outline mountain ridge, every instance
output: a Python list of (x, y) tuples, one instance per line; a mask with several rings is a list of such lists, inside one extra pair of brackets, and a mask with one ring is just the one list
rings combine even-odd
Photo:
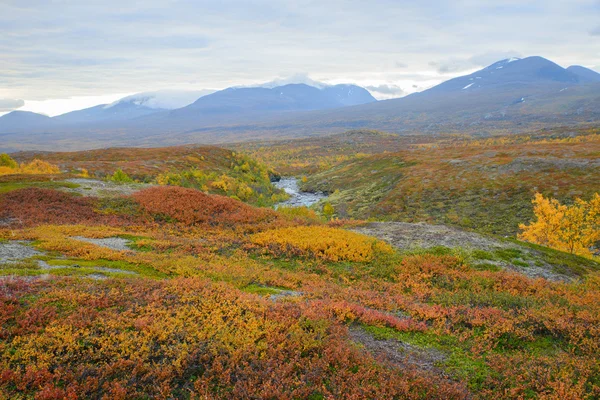
[[(372, 128), (397, 133), (425, 133), (448, 132), (487, 135), (497, 132), (516, 132), (548, 126), (595, 123), (600, 120), (600, 81), (595, 80), (597, 73), (583, 67), (574, 66), (564, 68), (542, 57), (534, 57), (501, 60), (471, 74), (451, 79), (429, 89), (400, 98), (376, 101), (366, 89), (353, 85), (340, 85), (318, 88), (303, 84), (288, 84), (274, 87), (230, 88), (201, 97), (191, 104), (174, 110), (141, 110), (132, 118), (117, 120), (101, 120), (94, 124), (55, 125), (22, 129), (28, 135), (12, 135), (11, 148), (30, 148), (32, 144), (50, 147), (56, 143), (42, 143), (50, 138), (76, 148), (121, 145), (157, 146), (190, 143), (220, 143), (262, 139), (298, 137), (336, 133), (350, 129)], [(0, 132), (6, 131), (1, 117)], [(78, 140), (74, 146), (68, 140)]]

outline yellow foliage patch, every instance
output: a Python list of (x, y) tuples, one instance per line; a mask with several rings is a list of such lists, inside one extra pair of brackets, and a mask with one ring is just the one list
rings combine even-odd
[(23, 163), (16, 167), (6, 166), (0, 166), (0, 175), (25, 174), (59, 174), (60, 170), (57, 166), (44, 161), (37, 159), (35, 159), (29, 163)]
[(578, 198), (571, 206), (564, 205), (555, 199), (546, 198), (538, 192), (532, 201), (536, 220), (527, 225), (521, 224), (520, 228), (523, 232), (519, 235), (520, 239), (571, 253), (589, 257), (592, 255), (591, 248), (600, 238), (600, 196), (597, 192), (589, 202)]
[(373, 260), (377, 253), (392, 254), (393, 250), (391, 246), (383, 242), (361, 234), (333, 228), (320, 226), (300, 226), (266, 231), (253, 235), (251, 239), (253, 243), (268, 249), (276, 253), (286, 253), (291, 255), (310, 256), (331, 261), (346, 261), (367, 262)]

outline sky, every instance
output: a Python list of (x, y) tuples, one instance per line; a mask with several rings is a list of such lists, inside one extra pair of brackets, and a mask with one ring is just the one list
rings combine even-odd
[(497, 1), (475, 0), (422, 0), (418, 2), (398, 0), (228, 0), (210, 1), (148, 0), (142, 1), (112, 0), (0, 0), (0, 114), (19, 109), (54, 115), (116, 100), (133, 93), (164, 90), (197, 91), (215, 90), (238, 85), (255, 85), (272, 81), (317, 81), (329, 84), (353, 83), (366, 87), (378, 99), (397, 97), (425, 89), (450, 78), (472, 72), (504, 58), (541, 55), (565, 67), (576, 63), (600, 71), (600, 0), (511, 0)]

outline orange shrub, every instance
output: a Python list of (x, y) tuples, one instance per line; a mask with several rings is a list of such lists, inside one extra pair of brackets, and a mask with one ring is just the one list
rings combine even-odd
[(390, 254), (394, 252), (392, 247), (378, 240), (353, 232), (321, 226), (308, 227), (294, 227), (271, 230), (253, 235), (251, 240), (256, 244), (264, 247), (275, 253), (286, 253), (291, 255), (310, 256), (331, 261), (348, 261), (367, 262), (372, 260), (378, 252)]
[(179, 187), (161, 186), (163, 187), (153, 187), (136, 193), (132, 196), (141, 206), (145, 210), (159, 220), (178, 222), (187, 225), (192, 225), (235, 226), (241, 224), (253, 224), (274, 221), (280, 217), (273, 211), (266, 209), (256, 208), (226, 197), (217, 195), (208, 195), (197, 190)]

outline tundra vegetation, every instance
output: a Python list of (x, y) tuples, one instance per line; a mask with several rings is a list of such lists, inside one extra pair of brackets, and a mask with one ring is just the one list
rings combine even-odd
[[(279, 162), (290, 154), (279, 155), (279, 143), (253, 144), (248, 153), (211, 147), (183, 147), (156, 149), (111, 149), (77, 153), (15, 154), (12, 174), (0, 176), (0, 399), (129, 398), (309, 398), (487, 399), (492, 398), (594, 399), (600, 397), (600, 265), (592, 253), (597, 243), (598, 170), (596, 132), (582, 131), (572, 137), (561, 132), (473, 141), (460, 137), (441, 137), (437, 143), (415, 143), (385, 154), (386, 142), (393, 136), (370, 132), (327, 138), (328, 143), (356, 142), (374, 151), (323, 148), (326, 165), (294, 166), (297, 176), (306, 175), (306, 188), (326, 188), (331, 198), (313, 208), (265, 208), (284, 196), (269, 183)], [(407, 250), (353, 231), (366, 221), (349, 217), (442, 222), (486, 233), (513, 235), (500, 249), (431, 247)], [(82, 195), (76, 186), (90, 179), (124, 188), (120, 195)], [(570, 279), (535, 278), (506, 267), (539, 268), (549, 263), (561, 268)], [(36, 159), (55, 167), (30, 175), (18, 169)], [(535, 247), (537, 256), (528, 256), (510, 244)], [(515, 237), (521, 223), (521, 238), (534, 244), (523, 244)], [(259, 161), (252, 154), (259, 148), (266, 149)]]

